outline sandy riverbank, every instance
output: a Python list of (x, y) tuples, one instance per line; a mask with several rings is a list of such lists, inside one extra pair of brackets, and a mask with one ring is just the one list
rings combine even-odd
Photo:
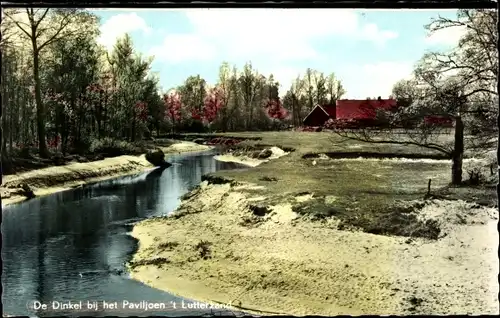
[[(291, 201), (270, 207), (272, 212), (263, 217), (255, 216), (248, 206), (263, 199), (252, 195), (253, 184), (228, 185), (209, 185), (204, 181), (191, 198), (184, 201), (176, 213), (177, 217), (152, 219), (141, 222), (134, 227), (133, 234), (140, 242), (140, 247), (132, 262), (148, 262), (156, 258), (166, 258), (168, 262), (160, 260), (154, 265), (136, 266), (132, 272), (132, 277), (160, 289), (193, 299), (233, 304), (247, 309), (296, 315), (381, 314), (498, 314), (498, 285), (496, 281), (499, 264), (497, 255), (498, 243), (497, 221), (498, 213), (496, 209), (475, 207), (462, 201), (432, 202), (421, 210), (421, 218), (432, 217), (440, 221), (447, 235), (436, 241), (385, 236), (337, 230), (335, 218), (321, 223), (302, 220), (291, 209)], [(205, 251), (210, 258), (202, 259), (200, 241), (205, 241)], [(295, 197), (294, 201), (307, 201), (309, 196)]]
[[(2, 206), (24, 201), (26, 198), (16, 193), (19, 189), (16, 186), (24, 182), (32, 188), (36, 196), (41, 196), (67, 190), (77, 186), (85, 184), (142, 172), (155, 168), (145, 159), (145, 155), (137, 156), (125, 155), (86, 163), (75, 163), (62, 166), (57, 166), (40, 169), (13, 175), (8, 175), (3, 177), (3, 183), (0, 189), (2, 200)], [(171, 154), (189, 152), (205, 151), (212, 148), (209, 146), (196, 144), (196, 143), (184, 141), (179, 142), (166, 147), (159, 147), (166, 155)]]

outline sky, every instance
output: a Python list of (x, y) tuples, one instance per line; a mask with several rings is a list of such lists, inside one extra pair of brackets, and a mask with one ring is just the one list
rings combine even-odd
[(182, 84), (188, 76), (200, 74), (211, 85), (216, 83), (220, 65), (224, 60), (241, 69), (247, 61), (251, 61), (254, 68), (267, 77), (271, 73), (281, 85), (280, 94), (284, 95), (298, 74), (303, 75), (308, 67), (329, 74), (333, 72), (342, 83), (347, 92), (344, 98), (388, 97), (397, 81), (410, 76), (414, 65), (427, 50), (446, 50), (457, 44), (463, 29), (458, 28), (448, 29), (429, 36), (423, 26), (439, 15), (454, 18), (457, 10), (437, 10), (309, 9), (107, 9), (91, 10), (101, 18), (99, 42), (111, 50), (118, 37), (129, 33), (137, 51), (146, 56), (155, 56), (151, 71), (159, 75), (161, 88), (165, 91)]

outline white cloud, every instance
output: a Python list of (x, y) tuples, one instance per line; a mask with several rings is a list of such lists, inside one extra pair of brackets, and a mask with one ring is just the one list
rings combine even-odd
[(154, 47), (150, 50), (149, 55), (153, 55), (157, 60), (165, 60), (174, 63), (180, 62), (186, 60), (192, 60), (205, 61), (213, 60), (216, 56), (216, 49), (208, 42), (202, 38), (191, 34), (172, 34), (165, 37), (163, 45)]
[(466, 28), (461, 26), (451, 27), (435, 31), (428, 35), (424, 40), (427, 45), (433, 45), (431, 46), (437, 45), (456, 46), (461, 38), (466, 32)]
[(145, 20), (137, 15), (137, 13), (124, 13), (115, 15), (108, 19), (101, 27), (101, 34), (98, 40), (99, 43), (103, 45), (109, 49), (112, 48), (118, 38), (122, 36), (126, 33), (132, 32), (137, 30), (141, 31), (146, 35), (151, 34), (151, 28), (147, 24)]
[(373, 42), (379, 45), (383, 45), (389, 40), (397, 38), (400, 35), (396, 32), (388, 30), (380, 30), (376, 24), (371, 23), (366, 25), (360, 30), (359, 35), (360, 37)]
[(355, 99), (363, 99), (367, 97), (379, 97), (386, 98), (391, 94), (393, 86), (398, 80), (410, 78), (413, 70), (413, 63), (407, 62), (393, 62), (388, 61), (372, 64), (367, 64), (360, 66), (354, 66), (337, 73), (347, 91), (344, 98)]
[[(396, 32), (379, 29), (375, 24), (362, 25), (356, 12), (352, 10), (305, 9), (192, 9), (184, 11), (193, 28), (191, 39), (202, 46), (197, 48), (191, 45), (191, 49), (206, 50), (209, 45), (216, 51), (218, 59), (233, 61), (250, 59), (280, 62), (294, 60), (304, 60), (317, 58), (319, 54), (310, 41), (315, 40), (334, 41), (329, 37), (338, 36), (351, 40), (361, 40), (370, 41), (380, 45), (399, 36)], [(205, 56), (189, 54), (183, 60), (200, 58), (204, 60)], [(165, 42), (165, 50), (177, 44)], [(155, 52), (162, 48), (154, 48)]]

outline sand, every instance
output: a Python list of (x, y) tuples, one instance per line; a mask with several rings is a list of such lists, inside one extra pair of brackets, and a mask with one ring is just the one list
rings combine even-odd
[[(57, 166), (34, 170), (13, 175), (8, 175), (3, 177), (3, 183), (0, 189), (2, 200), (2, 206), (25, 201), (26, 197), (16, 194), (17, 191), (16, 186), (21, 183), (26, 183), (32, 188), (36, 196), (41, 196), (63, 191), (85, 184), (115, 178), (121, 176), (144, 172), (155, 168), (145, 159), (145, 155), (135, 156), (125, 155), (86, 163), (74, 163), (62, 166)], [(186, 141), (182, 141), (166, 147), (160, 147), (165, 154), (204, 151), (211, 149), (211, 146), (201, 145)]]
[[(432, 202), (422, 210), (421, 217), (438, 219), (446, 235), (438, 240), (411, 239), (337, 230), (335, 218), (322, 222), (313, 222), (302, 219), (291, 210), (291, 203), (308, 201), (308, 196), (292, 198), (270, 207), (271, 212), (263, 217), (253, 215), (248, 205), (258, 203), (261, 198), (251, 193), (252, 184), (228, 185), (210, 185), (205, 181), (178, 209), (173, 216), (142, 221), (134, 227), (132, 235), (139, 240), (140, 247), (132, 262), (152, 260), (161, 257), (168, 259), (168, 263), (134, 267), (132, 277), (149, 285), (190, 299), (227, 304), (251, 313), (277, 313), (294, 315), (421, 314), (498, 314), (498, 255), (497, 209), (468, 206), (465, 202)], [(210, 258), (201, 259), (199, 241), (207, 241)]]
[(223, 154), (223, 155), (214, 156), (215, 160), (226, 162), (233, 162), (249, 166), (251, 167), (255, 167), (265, 162), (276, 159), (289, 154), (289, 153), (284, 151), (278, 147), (270, 147), (271, 152), (272, 152), (271, 156), (267, 159), (259, 159), (253, 158), (246, 156), (236, 156), (230, 153)]

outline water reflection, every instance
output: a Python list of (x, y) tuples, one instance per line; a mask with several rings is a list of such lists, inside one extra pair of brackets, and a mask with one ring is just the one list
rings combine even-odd
[[(203, 174), (223, 169), (243, 168), (235, 164), (214, 161), (212, 154), (176, 156), (169, 159), (174, 165), (166, 170), (157, 169), (140, 175), (125, 177), (35, 199), (16, 205), (4, 207), (2, 213), (2, 251), (3, 269), (2, 282), (4, 290), (2, 298), (5, 313), (19, 315), (27, 315), (26, 303), (31, 300), (49, 301), (62, 299), (74, 301), (99, 300), (162, 301), (179, 299), (171, 295), (148, 287), (109, 270), (120, 270), (136, 248), (136, 241), (126, 234), (130, 231), (133, 222), (147, 217), (169, 213), (178, 206), (180, 196), (199, 183)], [(113, 311), (95, 313), (91, 315), (131, 315)], [(183, 313), (170, 311), (162, 314), (174, 315)], [(146, 311), (143, 315), (152, 315)]]

